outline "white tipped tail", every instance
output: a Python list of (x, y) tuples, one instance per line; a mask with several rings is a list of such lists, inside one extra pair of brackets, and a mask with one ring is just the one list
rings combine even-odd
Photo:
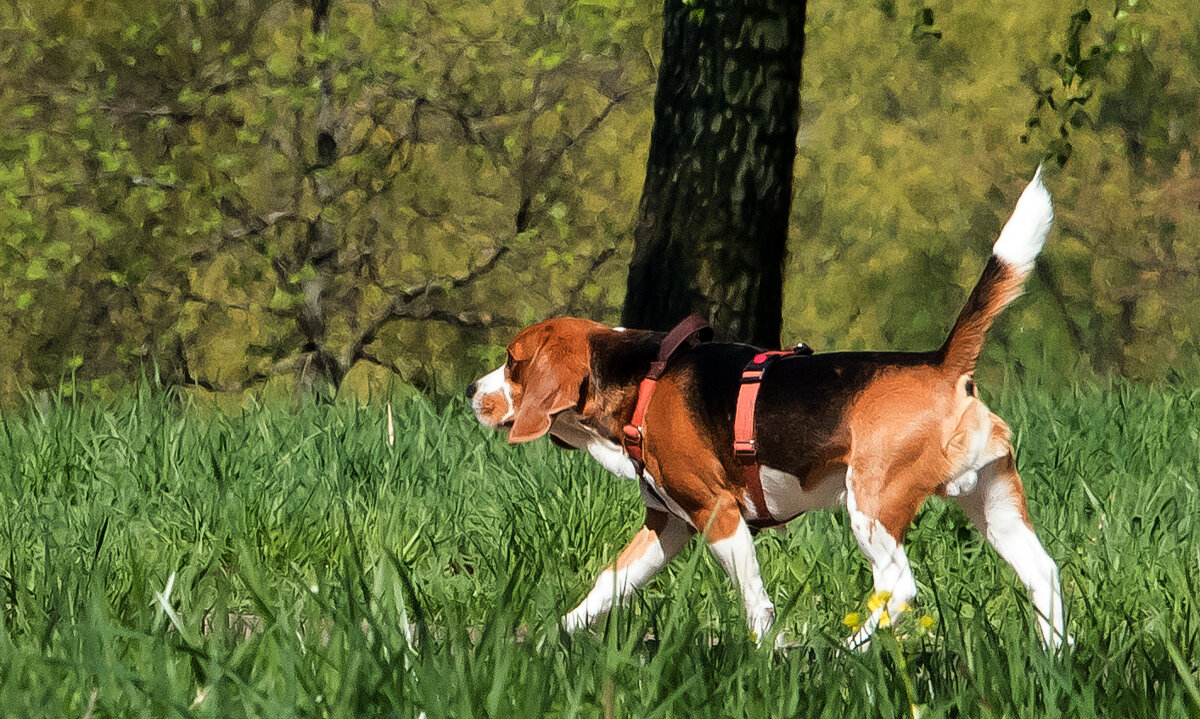
[(940, 352), (942, 366), (954, 373), (968, 373), (973, 371), (984, 341), (986, 332), (1000, 312), (1019, 295), (1024, 281), (1033, 268), (1035, 259), (1043, 246), (1053, 219), (1053, 209), (1050, 196), (1042, 181), (1040, 166), (1033, 179), (1022, 193), (1011, 216), (993, 247), (993, 253)]
[(1035, 259), (1042, 249), (1053, 220), (1053, 210), (1051, 198), (1042, 180), (1042, 169), (1040, 165), (1032, 180), (1022, 193), (1011, 216), (1005, 225), (993, 247), (994, 255), (1024, 274), (1031, 270)]

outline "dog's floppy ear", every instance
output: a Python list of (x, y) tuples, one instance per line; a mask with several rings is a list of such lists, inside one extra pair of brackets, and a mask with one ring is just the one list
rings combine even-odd
[(508, 438), (510, 444), (534, 440), (544, 435), (550, 428), (554, 414), (576, 406), (580, 401), (580, 394), (588, 365), (579, 358), (560, 358), (556, 361), (551, 357), (551, 353), (541, 352), (529, 369), (524, 393), (517, 408)]

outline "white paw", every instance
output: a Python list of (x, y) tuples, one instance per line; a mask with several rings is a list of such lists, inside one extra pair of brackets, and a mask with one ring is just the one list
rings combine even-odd
[(590, 619), (583, 612), (573, 611), (564, 616), (560, 622), (565, 631), (572, 633), (588, 627), (590, 623)]
[[(751, 631), (757, 645), (761, 647), (764, 641), (767, 637), (774, 623), (774, 607), (768, 607), (756, 613), (749, 622)], [(778, 647), (782, 636), (776, 636), (774, 644)]]
[(850, 650), (856, 652), (866, 652), (869, 648), (871, 635), (860, 636), (861, 633), (851, 637), (846, 640), (846, 647)]

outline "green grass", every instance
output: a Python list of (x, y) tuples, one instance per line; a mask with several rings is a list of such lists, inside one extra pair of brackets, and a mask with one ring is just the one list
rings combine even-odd
[[(1200, 716), (1196, 652), (1200, 645), (1200, 499), (1200, 392), (1119, 385), (1052, 393), (1012, 385), (991, 403), (1015, 427), (1019, 461), (1041, 538), (1061, 567), (1075, 650), (1059, 658), (1041, 651), (1023, 587), (956, 509), (934, 500), (921, 513), (907, 543), (921, 593), (915, 612), (860, 655), (840, 651), (846, 613), (863, 610), (871, 580), (842, 513), (819, 512), (799, 519), (785, 537), (767, 532), (756, 541), (767, 585), (797, 646), (782, 652), (759, 651), (747, 635), (738, 597), (706, 551), (694, 544), (631, 604), (590, 635), (562, 636), (556, 620), (580, 599), (642, 519), (636, 488), (604, 473), (585, 457), (539, 442), (515, 448), (478, 427), (457, 399), (441, 407), (417, 398), (396, 411), (397, 443), (386, 445), (384, 408), (318, 405), (214, 415), (162, 394), (146, 393), (113, 407), (68, 402), (0, 419), (0, 715), (19, 717), (319, 716), (492, 717), (911, 716), (913, 700), (925, 716)], [(417, 627), (415, 647), (404, 638), (409, 625)], [(916, 620), (925, 614), (937, 620), (930, 630)]]

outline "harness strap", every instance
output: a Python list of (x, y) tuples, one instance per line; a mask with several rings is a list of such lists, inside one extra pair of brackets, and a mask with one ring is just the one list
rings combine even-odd
[(700, 316), (692, 315), (682, 321), (671, 330), (661, 343), (656, 361), (651, 364), (649, 372), (639, 385), (637, 402), (631, 419), (623, 428), (623, 444), (626, 452), (633, 461), (638, 476), (642, 475), (644, 464), (643, 434), (642, 427), (647, 408), (657, 382), (665, 372), (669, 364), (678, 354), (712, 338), (713, 331)]
[(788, 350), (765, 351), (755, 355), (743, 370), (735, 412), (733, 445), (735, 460), (743, 476), (745, 489), (756, 508), (759, 518), (748, 522), (751, 526), (764, 527), (776, 526), (780, 523), (772, 514), (767, 504), (761, 481), (757, 452), (755, 422), (755, 407), (763, 376), (770, 363), (778, 357), (811, 355), (814, 350), (801, 343)]

